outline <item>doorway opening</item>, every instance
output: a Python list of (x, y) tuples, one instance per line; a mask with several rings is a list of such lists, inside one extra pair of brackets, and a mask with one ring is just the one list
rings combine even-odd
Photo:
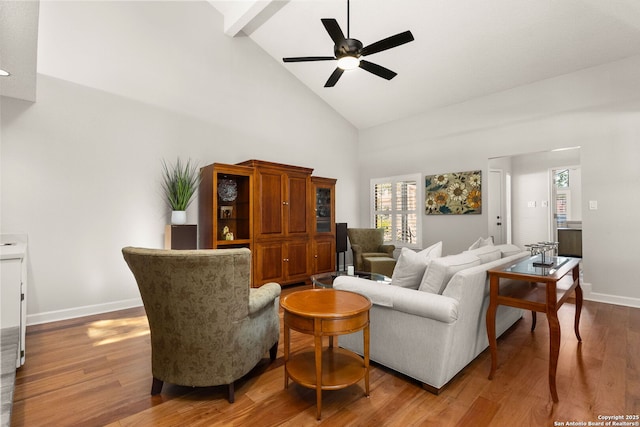
[(579, 165), (571, 166), (550, 168), (549, 172), (551, 187), (550, 191), (551, 197), (550, 215), (551, 235), (553, 240), (559, 243), (558, 255), (582, 257), (582, 221), (581, 208), (582, 204), (581, 195), (581, 169)]
[(528, 244), (544, 241), (562, 241), (563, 229), (581, 229), (582, 210), (580, 164), (580, 146), (571, 148), (493, 158), (489, 158), (486, 199), (488, 235), (493, 236), (495, 243), (511, 243), (523, 248)]

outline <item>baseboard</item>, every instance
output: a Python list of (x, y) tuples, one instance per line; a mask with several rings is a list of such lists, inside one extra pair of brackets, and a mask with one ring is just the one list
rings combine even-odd
[(52, 311), (41, 313), (27, 315), (27, 326), (69, 319), (98, 314), (141, 306), (142, 306), (142, 302), (141, 298), (133, 298), (133, 299), (117, 301), (108, 303), (85, 306), (62, 310)]
[[(75, 318), (125, 309), (142, 306), (142, 302), (141, 298), (132, 298), (134, 299), (124, 300), (101, 304), (79, 307), (68, 309), (27, 315), (27, 326)], [(614, 295), (592, 292), (592, 285), (589, 283), (582, 283), (583, 295), (585, 300), (638, 308), (640, 308), (640, 298), (622, 297)]]
[(592, 292), (592, 285), (588, 283), (582, 283), (581, 286), (583, 290), (583, 298), (586, 300), (617, 305), (626, 306), (636, 308), (640, 308), (640, 299), (631, 297), (623, 297), (615, 295), (606, 294), (602, 293)]

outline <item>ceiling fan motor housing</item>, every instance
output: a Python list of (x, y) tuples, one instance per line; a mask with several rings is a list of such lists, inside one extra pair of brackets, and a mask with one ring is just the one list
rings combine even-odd
[(347, 38), (349, 39), (343, 39), (341, 42), (334, 45), (334, 53), (337, 59), (347, 56), (360, 57), (360, 52), (363, 48), (363, 44), (359, 40), (355, 39)]

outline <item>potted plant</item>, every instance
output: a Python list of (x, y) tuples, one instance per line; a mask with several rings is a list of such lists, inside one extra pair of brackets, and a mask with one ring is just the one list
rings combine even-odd
[(168, 165), (164, 160), (162, 161), (163, 171), (163, 189), (168, 203), (172, 210), (171, 224), (186, 224), (186, 209), (190, 204), (197, 188), (200, 182), (200, 177), (197, 166), (189, 160), (184, 164), (179, 157), (174, 165)]

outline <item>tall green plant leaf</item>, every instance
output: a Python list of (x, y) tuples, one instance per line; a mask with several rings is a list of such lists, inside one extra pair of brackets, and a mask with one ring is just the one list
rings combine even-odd
[(174, 165), (168, 165), (165, 160), (162, 160), (163, 172), (163, 189), (168, 203), (172, 210), (181, 211), (185, 210), (190, 204), (197, 188), (200, 182), (200, 177), (197, 166), (189, 160), (184, 164), (179, 157)]

